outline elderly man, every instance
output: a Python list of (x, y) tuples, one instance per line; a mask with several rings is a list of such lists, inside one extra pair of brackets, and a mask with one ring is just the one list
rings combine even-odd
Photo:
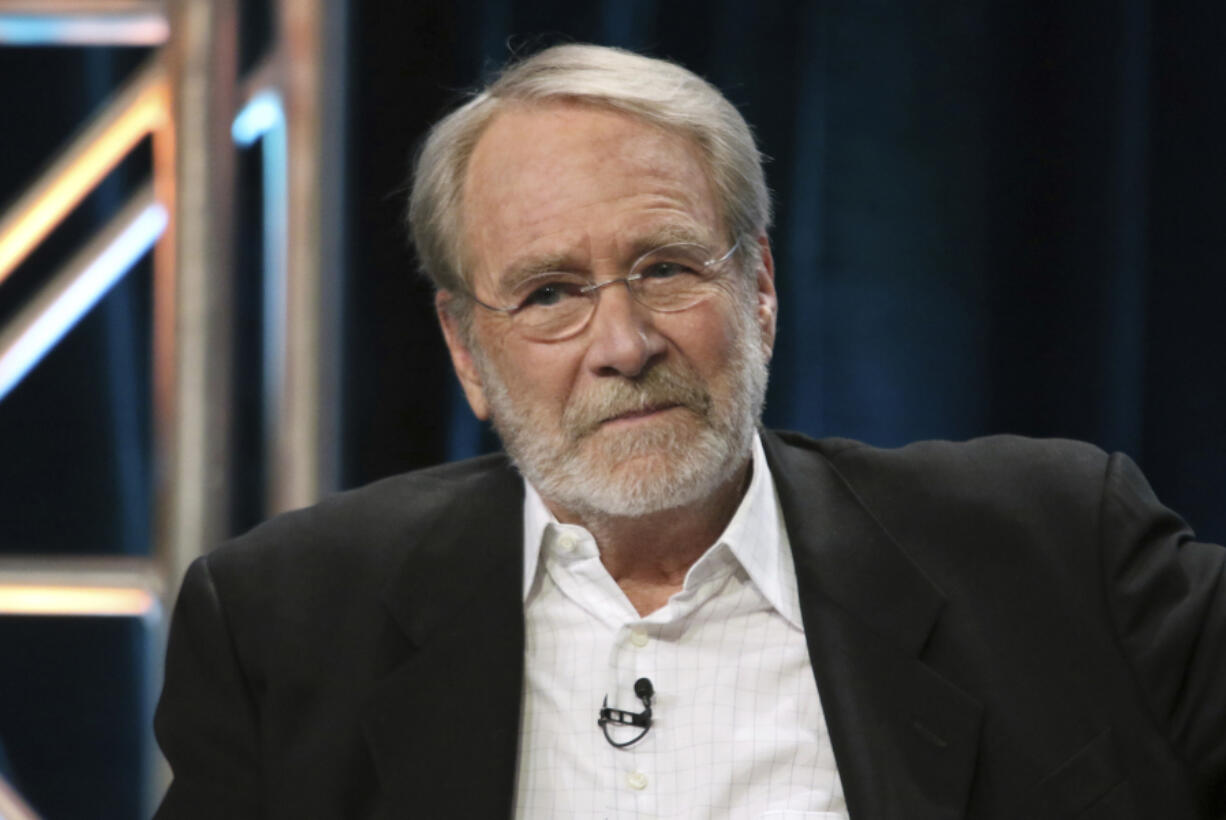
[(963, 444), (925, 443), (893, 451), (758, 430), (777, 312), (766, 187), (749, 127), (718, 91), (679, 66), (607, 48), (563, 45), (521, 62), (434, 128), (417, 165), (409, 217), (423, 267), (438, 285), (437, 310), (456, 371), (475, 414), (493, 421), (509, 453), (396, 477), (274, 520), (193, 564), (175, 614), (156, 731), (176, 775), (161, 817), (456, 817), (1099, 818), (1224, 816), (1226, 803), (1226, 559), (1221, 548), (1193, 542), (1182, 522), (1158, 504), (1130, 460), (1073, 443), (997, 438)]

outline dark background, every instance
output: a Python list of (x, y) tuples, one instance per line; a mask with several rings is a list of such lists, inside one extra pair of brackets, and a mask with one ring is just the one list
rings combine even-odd
[[(1226, 80), (1226, 4), (1183, 0), (884, 2), (528, 2), (472, 0), (436, 4), (362, 1), (348, 4), (347, 171), (340, 449), (343, 487), (496, 446), (489, 433), (471, 419), (450, 373), (425, 284), (416, 277), (402, 222), (404, 177), (424, 128), (510, 54), (570, 39), (622, 45), (679, 61), (721, 86), (754, 126), (765, 153), (778, 216), (773, 234), (781, 317), (766, 424), (894, 446), (919, 437), (963, 438), (996, 432), (1080, 438), (1133, 455), (1163, 498), (1210, 540), (1226, 540), (1226, 337), (1223, 333), (1226, 163), (1221, 156)], [(0, 406), (0, 553), (148, 553), (151, 486), (149, 378), (150, 275), (139, 265)], [(47, 818), (138, 816), (141, 734), (150, 694), (140, 670), (148, 645), (136, 623), (0, 618), (0, 737), (8, 752), (8, 771)], [(146, 53), (133, 49), (0, 49), (0, 200), (12, 196)], [(234, 273), (237, 378), (234, 530), (259, 519), (258, 350), (258, 164), (248, 151), (240, 159), (239, 251)], [(148, 173), (148, 158), (139, 152), (0, 291), (2, 318)], [(244, 3), (243, 65), (251, 65), (271, 31), (267, 4)]]

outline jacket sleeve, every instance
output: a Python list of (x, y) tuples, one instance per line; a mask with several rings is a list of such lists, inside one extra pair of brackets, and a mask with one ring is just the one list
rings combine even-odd
[(1108, 463), (1100, 519), (1104, 571), (1112, 596), (1116, 632), (1158, 724), (1166, 727), (1171, 744), (1188, 767), (1213, 818), (1226, 818), (1226, 549), (1216, 545), (1196, 542), (1184, 521), (1159, 503), (1136, 465), (1124, 455), (1115, 454)]
[(254, 699), (240, 667), (225, 614), (206, 556), (195, 561), (186, 574), (173, 615), (166, 657), (164, 686), (154, 720), (155, 735), (171, 767), (174, 779), (155, 817), (161, 820), (185, 818), (254, 818), (263, 816), (261, 803), (259, 743)]

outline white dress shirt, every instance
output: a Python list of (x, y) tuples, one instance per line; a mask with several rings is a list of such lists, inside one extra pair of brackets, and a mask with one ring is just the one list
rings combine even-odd
[[(722, 537), (688, 570), (683, 587), (661, 609), (641, 618), (602, 564), (593, 536), (580, 526), (559, 524), (529, 484), (524, 503), (526, 653), (515, 815), (520, 818), (815, 818), (847, 820), (846, 807), (804, 639), (794, 566), (778, 500), (760, 441), (754, 438), (752, 483)], [(644, 706), (634, 694), (634, 682), (649, 677), (655, 689), (652, 727), (641, 741), (623, 750), (610, 746), (596, 722), (606, 694), (609, 706), (639, 713)], [(632, 738), (639, 729), (609, 726), (610, 735), (620, 742)]]

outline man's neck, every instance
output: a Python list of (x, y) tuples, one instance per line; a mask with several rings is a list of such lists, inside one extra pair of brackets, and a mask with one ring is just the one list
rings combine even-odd
[(604, 565), (640, 615), (644, 616), (664, 605), (672, 595), (681, 589), (688, 570), (717, 539), (731, 520), (749, 484), (752, 460), (748, 461), (711, 494), (690, 505), (636, 517), (607, 516), (596, 513), (573, 513), (545, 500), (546, 504), (560, 522), (580, 525), (593, 534)]

